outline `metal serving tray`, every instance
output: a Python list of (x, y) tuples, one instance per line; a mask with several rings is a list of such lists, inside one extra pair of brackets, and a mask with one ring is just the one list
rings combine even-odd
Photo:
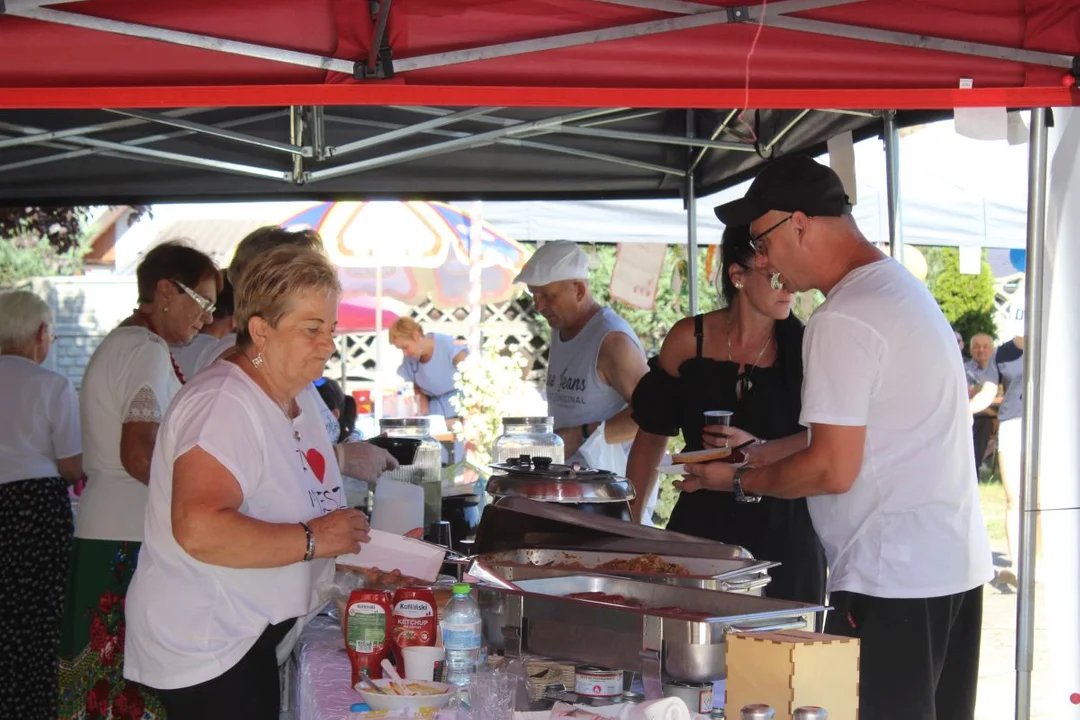
[(703, 589), (760, 594), (770, 580), (766, 570), (779, 564), (774, 562), (741, 558), (704, 558), (675, 555), (658, 548), (652, 553), (664, 560), (681, 566), (690, 571), (689, 575), (638, 572), (601, 567), (610, 561), (635, 559), (645, 553), (535, 548), (491, 553), (473, 558), (509, 581), (583, 574), (602, 574)]
[[(515, 581), (516, 591), (486, 589), (479, 592), (486, 640), (505, 640), (504, 648), (508, 656), (520, 656), (527, 653), (640, 672), (645, 680), (647, 695), (660, 697), (662, 678), (699, 682), (724, 678), (725, 672), (726, 633), (800, 628), (826, 607), (790, 601), (654, 583), (618, 577), (584, 574), (572, 576)], [(597, 592), (620, 596), (643, 604), (642, 608), (566, 597), (583, 592)], [(487, 635), (497, 625), (501, 626), (498, 639)], [(684, 612), (660, 609), (675, 607)]]

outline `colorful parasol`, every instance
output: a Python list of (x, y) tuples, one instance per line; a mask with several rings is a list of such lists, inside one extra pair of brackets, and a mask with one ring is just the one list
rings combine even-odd
[[(378, 283), (377, 268), (381, 268), (382, 294), (411, 305), (418, 305), (429, 299), (439, 308), (448, 309), (467, 306), (469, 301), (469, 246), (472, 221), (468, 213), (443, 203), (411, 201), (323, 202), (304, 210), (281, 224), (286, 227), (308, 227), (318, 231), (332, 260), (338, 266), (344, 297), (375, 296)], [(513, 280), (529, 256), (526, 249), (487, 224), (482, 224), (481, 302), (485, 304), (504, 302), (515, 295)]]

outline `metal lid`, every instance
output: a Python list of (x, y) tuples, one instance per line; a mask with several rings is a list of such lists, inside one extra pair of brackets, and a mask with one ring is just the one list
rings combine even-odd
[(421, 429), (426, 431), (430, 429), (430, 419), (426, 417), (411, 417), (409, 418), (383, 418), (379, 420), (380, 429)]
[(551, 464), (549, 458), (535, 458), (546, 462), (535, 463), (533, 458), (523, 456), (511, 462), (491, 466), (500, 473), (492, 476), (487, 485), (487, 492), (496, 497), (520, 497), (555, 503), (592, 503), (623, 502), (634, 499), (635, 492), (631, 482), (605, 470), (582, 469), (576, 466)]
[(504, 426), (513, 425), (554, 425), (554, 418), (550, 416), (545, 417), (541, 416), (527, 417), (505, 417), (501, 420)]

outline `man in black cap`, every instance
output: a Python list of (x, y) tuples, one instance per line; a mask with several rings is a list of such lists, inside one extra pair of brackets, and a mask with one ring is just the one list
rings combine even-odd
[(768, 163), (743, 198), (716, 208), (725, 225), (749, 224), (760, 263), (782, 274), (786, 286), (801, 291), (819, 288), (827, 298), (807, 324), (803, 348), (805, 371), (801, 423), (811, 429), (808, 447), (765, 467), (736, 469), (727, 464), (689, 465), (683, 491), (707, 489), (733, 492), (740, 501), (751, 502), (763, 495), (785, 498), (805, 497), (828, 558), (830, 603), (825, 632), (861, 638), (860, 716), (875, 719), (963, 720), (974, 716), (982, 611), (982, 585), (992, 578), (990, 549), (978, 500), (966, 379), (953, 332), (924, 284), (865, 239), (854, 222), (841, 180), (831, 169), (805, 156), (788, 156)]

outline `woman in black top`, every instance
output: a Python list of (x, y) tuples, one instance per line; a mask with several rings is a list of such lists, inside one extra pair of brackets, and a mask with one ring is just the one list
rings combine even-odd
[[(720, 281), (728, 308), (679, 321), (667, 335), (659, 356), (650, 360), (650, 371), (641, 381), (632, 398), (633, 416), (640, 428), (629, 456), (627, 473), (640, 498), (649, 498), (668, 439), (682, 431), (687, 450), (703, 450), (704, 411), (733, 410), (729, 441), (733, 447), (749, 439), (769, 441), (746, 449), (748, 465), (771, 463), (806, 446), (806, 430), (800, 426), (803, 324), (791, 314), (792, 292), (773, 288), (773, 279), (753, 252), (747, 227), (729, 227), (724, 232)], [(825, 556), (810, 519), (805, 499), (787, 500), (766, 497), (757, 503), (740, 503), (728, 492), (704, 491), (680, 495), (667, 529), (747, 548), (755, 557), (783, 563), (769, 572), (773, 579), (764, 592), (771, 597), (821, 604), (825, 593)], [(635, 508), (635, 516), (641, 513), (640, 502)]]

